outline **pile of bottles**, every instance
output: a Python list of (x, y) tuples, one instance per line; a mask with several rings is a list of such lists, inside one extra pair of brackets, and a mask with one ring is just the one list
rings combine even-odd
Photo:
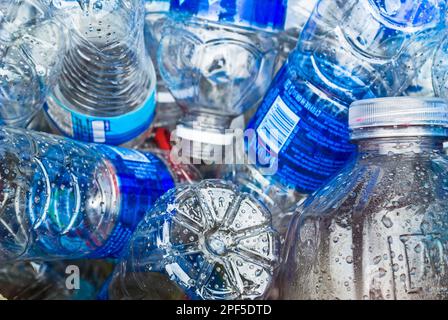
[(0, 299), (448, 299), (448, 151), (448, 10), (447, 0), (1, 0), (0, 6)]

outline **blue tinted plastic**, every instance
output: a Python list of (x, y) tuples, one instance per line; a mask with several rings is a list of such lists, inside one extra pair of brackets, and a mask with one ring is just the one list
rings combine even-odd
[(240, 25), (247, 25), (262, 28), (283, 29), (285, 24), (286, 16), (287, 2), (283, 0), (222, 0), (218, 1), (200, 0), (171, 0), (171, 10), (184, 12), (215, 21), (225, 22)]
[[(427, 1), (411, 6), (411, 2), (396, 1), (376, 2), (365, 0), (352, 1), (320, 0), (302, 32), (296, 49), (289, 57), (287, 62), (277, 76), (259, 108), (247, 127), (256, 130), (259, 141), (249, 141), (249, 155), (259, 155), (267, 152), (278, 154), (278, 169), (273, 178), (286, 185), (291, 186), (304, 193), (311, 193), (342, 167), (349, 160), (355, 149), (348, 141), (347, 114), (349, 105), (356, 100), (377, 97), (398, 95), (408, 86), (412, 77), (409, 72), (416, 59), (406, 51), (417, 37), (430, 37), (444, 25), (445, 1)], [(392, 18), (399, 22), (392, 23)]]
[(46, 259), (92, 257), (117, 257), (141, 218), (159, 196), (175, 185), (170, 172), (163, 162), (153, 154), (118, 148), (94, 145), (87, 145), (58, 137), (4, 128), (0, 128), (0, 209), (2, 213), (3, 223), (0, 227), (0, 260), (33, 259), (41, 258)]

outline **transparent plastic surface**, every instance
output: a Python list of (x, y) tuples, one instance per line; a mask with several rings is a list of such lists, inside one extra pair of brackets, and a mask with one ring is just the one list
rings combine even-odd
[(0, 127), (0, 261), (24, 259), (73, 259), (82, 257), (97, 258), (115, 256), (120, 253), (139, 221), (159, 196), (174, 186), (174, 176), (161, 159), (150, 153), (142, 153), (137, 151), (90, 144), (83, 144), (56, 136), (34, 133), (22, 130)]
[(144, 23), (144, 0), (124, 0), (74, 1), (66, 0), (61, 2), (66, 18), (71, 27), (71, 33), (69, 49), (63, 60), (62, 74), (46, 106), (46, 111), (54, 126), (67, 136), (86, 141), (119, 145), (127, 142), (138, 136), (148, 129), (154, 117), (156, 76), (152, 62), (145, 48), (143, 27)]
[(296, 207), (304, 201), (308, 195), (299, 193), (293, 188), (286, 187), (280, 184), (269, 176), (262, 174), (254, 165), (225, 165), (221, 173), (224, 179), (229, 180), (239, 185), (243, 191), (251, 194), (261, 200), (271, 213), (273, 227), (279, 234), (283, 242), (289, 225)]
[(60, 69), (60, 58), (65, 49), (66, 32), (60, 18), (60, 13), (55, 8), (50, 0), (4, 0), (0, 4), (0, 124), (26, 127), (43, 106), (47, 94), (50, 88), (54, 83)]
[(324, 187), (312, 195), (297, 212), (289, 229), (283, 265), (276, 286), (271, 292), (273, 297), (285, 299), (446, 299), (448, 294), (447, 253), (445, 244), (447, 237), (448, 159), (443, 150), (444, 137), (392, 137), (359, 140), (359, 154), (356, 160), (346, 167)]
[(433, 58), (431, 67), (432, 73), (432, 83), (434, 87), (434, 91), (437, 96), (444, 98), (448, 98), (448, 64), (447, 60), (448, 54), (448, 38), (446, 35), (436, 48)]
[[(162, 34), (163, 26), (170, 15), (169, 14), (170, 0), (147, 0), (145, 3), (145, 9), (146, 13), (145, 20), (145, 44), (153, 62), (157, 63), (157, 54), (158, 48)], [(171, 130), (173, 130), (179, 120), (182, 116), (182, 111), (161, 77), (156, 65), (157, 83), (157, 105), (156, 116), (154, 122), (154, 127), (165, 127)]]
[(180, 15), (176, 20), (172, 19), (164, 28), (158, 55), (160, 72), (167, 85), (178, 102), (189, 112), (204, 112), (211, 115), (236, 116), (253, 106), (262, 96), (270, 83), (277, 53), (275, 48), (276, 44), (274, 37), (270, 34), (228, 25), (222, 25), (191, 17), (187, 17)]
[(106, 297), (113, 299), (253, 299), (262, 297), (271, 281), (274, 270), (278, 262), (278, 235), (271, 227), (271, 217), (266, 208), (253, 197), (237, 190), (235, 186), (220, 180), (205, 180), (196, 185), (180, 187), (172, 190), (159, 199), (152, 211), (147, 214), (131, 240), (128, 253), (119, 264), (106, 290)]

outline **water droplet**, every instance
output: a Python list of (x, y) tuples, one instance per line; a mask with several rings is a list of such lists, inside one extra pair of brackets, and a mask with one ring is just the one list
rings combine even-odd
[(381, 220), (383, 224), (386, 228), (391, 228), (393, 225), (393, 223), (391, 219), (385, 215), (384, 215), (382, 219)]
[(373, 260), (374, 264), (378, 264), (381, 260), (382, 259), (381, 256), (377, 255), (379, 256), (374, 257)]
[(419, 244), (418, 244), (414, 247), (414, 251), (417, 253), (420, 253), (422, 250), (422, 246)]

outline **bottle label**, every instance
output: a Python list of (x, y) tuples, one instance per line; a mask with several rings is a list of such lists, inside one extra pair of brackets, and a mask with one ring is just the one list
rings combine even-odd
[(68, 137), (87, 142), (102, 143), (114, 145), (119, 145), (130, 141), (141, 134), (148, 129), (154, 118), (156, 104), (155, 97), (155, 89), (144, 104), (140, 107), (133, 111), (123, 115), (115, 117), (97, 117), (83, 114), (79, 112), (72, 110), (58, 100), (54, 95), (48, 100), (44, 107), (49, 119), (58, 130)]
[[(249, 123), (248, 128), (255, 129), (256, 135), (248, 143), (249, 156), (270, 153), (276, 156), (277, 169), (273, 173), (273, 177), (283, 184), (294, 187), (301, 192), (310, 193), (322, 185), (325, 181), (345, 164), (356, 148), (349, 141), (347, 111), (331, 112), (331, 110), (337, 109), (329, 100), (321, 97), (307, 85), (306, 81), (295, 80), (289, 72), (288, 62), (283, 67), (278, 73), (263, 102)], [(255, 163), (257, 159), (252, 159)]]
[(119, 220), (116, 224), (109, 238), (104, 245), (90, 255), (90, 258), (113, 257), (118, 257), (129, 240), (133, 232), (144, 215), (150, 209), (157, 199), (167, 191), (175, 186), (175, 182), (171, 173), (162, 160), (154, 154), (103, 145), (98, 145), (96, 148), (107, 157), (114, 167), (117, 175), (117, 191), (120, 196), (120, 209)]

